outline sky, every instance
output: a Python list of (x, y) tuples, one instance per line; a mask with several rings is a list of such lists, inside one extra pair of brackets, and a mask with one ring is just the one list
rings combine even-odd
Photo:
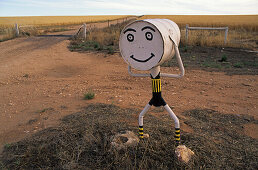
[(253, 14), (258, 14), (258, 0), (0, 0), (0, 16), (66, 16), (89, 15), (145, 15), (149, 14), (158, 15), (230, 15)]

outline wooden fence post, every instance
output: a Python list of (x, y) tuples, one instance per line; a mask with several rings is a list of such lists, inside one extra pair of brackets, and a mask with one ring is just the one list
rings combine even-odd
[(86, 23), (84, 23), (83, 26), (83, 37), (85, 41), (86, 39), (86, 34), (87, 32), (86, 27)]
[(187, 23), (186, 26), (186, 36), (185, 34), (186, 38), (186, 45), (188, 42), (188, 29), (189, 25)]
[(17, 23), (15, 23), (15, 24), (16, 37), (20, 36), (19, 35), (19, 28)]
[(108, 21), (108, 28), (110, 26), (109, 19)]
[(225, 32), (224, 44), (228, 43), (227, 42), (228, 31), (228, 27), (226, 27)]

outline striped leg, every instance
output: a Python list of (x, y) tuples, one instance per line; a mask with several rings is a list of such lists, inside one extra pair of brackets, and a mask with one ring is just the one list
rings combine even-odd
[(151, 105), (147, 104), (141, 113), (140, 112), (139, 119), (139, 138), (142, 139), (143, 139), (143, 118), (145, 113), (150, 109)]
[(176, 145), (178, 146), (180, 143), (180, 126), (179, 121), (177, 117), (168, 105), (166, 104), (164, 107), (168, 113), (169, 113), (171, 118), (174, 120), (175, 124), (175, 135)]
[(143, 139), (143, 126), (139, 126), (139, 138), (142, 139)]
[(174, 136), (176, 141), (176, 145), (177, 147), (180, 143), (180, 128), (175, 128), (175, 136)]

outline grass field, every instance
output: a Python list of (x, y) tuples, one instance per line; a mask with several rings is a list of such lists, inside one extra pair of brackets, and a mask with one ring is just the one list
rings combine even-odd
[(66, 26), (74, 25), (78, 25), (83, 23), (102, 22), (109, 20), (115, 20), (130, 17), (126, 15), (106, 15), (104, 16), (100, 15), (98, 16), (39, 16), (17, 17), (0, 17), (0, 42), (3, 41), (14, 38), (15, 36), (14, 24), (16, 23), (20, 26), (32, 26), (30, 27), (24, 28), (29, 35), (36, 35), (43, 32), (43, 33), (50, 32), (63, 31), (67, 30)]
[(177, 23), (181, 28), (185, 27), (186, 24), (189, 24), (191, 26), (207, 26), (211, 27), (222, 26), (229, 26), (230, 29), (244, 29), (248, 31), (258, 31), (258, 15), (145, 15), (139, 18), (140, 19), (148, 19), (152, 18), (169, 19)]
[(100, 15), (98, 16), (38, 16), (18, 17), (0, 17), (0, 26), (2, 25), (9, 26), (7, 25), (12, 26), (16, 23), (20, 25), (32, 25), (36, 26), (41, 25), (71, 25), (80, 24), (85, 22), (87, 23), (94, 22), (98, 22), (110, 20), (113, 20), (129, 17), (125, 15), (108, 15), (102, 16), (104, 15)]
[(189, 45), (212, 46), (224, 46), (230, 47), (251, 48), (257, 48), (258, 38), (258, 15), (146, 15), (139, 18), (140, 19), (147, 19), (156, 18), (165, 19), (169, 19), (177, 23), (181, 30), (181, 42), (186, 45), (185, 36), (185, 28), (187, 23), (189, 26), (206, 27), (229, 27), (228, 42), (226, 45), (224, 43), (224, 31), (207, 31), (193, 30), (189, 31), (189, 38), (188, 43)]
[[(181, 46), (201, 46), (224, 47), (229, 47), (246, 48), (250, 49), (257, 50), (258, 46), (258, 15), (145, 15), (137, 19), (166, 18), (171, 20), (175, 22), (179, 25), (181, 32)], [(100, 22), (110, 20), (116, 20), (116, 19), (128, 17), (123, 15), (115, 15), (111, 16), (46, 16), (24, 17), (0, 17), (0, 41), (10, 39), (14, 37), (14, 31), (13, 27), (14, 23), (18, 23), (20, 25), (34, 25), (36, 28), (39, 27), (43, 28), (45, 30), (65, 30), (67, 25), (71, 25), (80, 24), (84, 22), (88, 23), (91, 22)], [(189, 38), (187, 42), (185, 36), (185, 27), (187, 23), (189, 26), (208, 27), (229, 27), (227, 42), (228, 43), (224, 44), (224, 31), (213, 31), (193, 30), (189, 31)], [(113, 39), (111, 44), (118, 44), (119, 31), (123, 28), (119, 28), (118, 33), (106, 35), (110, 38), (107, 39)], [(97, 36), (92, 37), (91, 35), (87, 36), (91, 39), (104, 39), (102, 35), (106, 33), (102, 33)], [(38, 33), (33, 30), (30, 30), (32, 36)], [(111, 32), (118, 32), (116, 30)], [(105, 44), (109, 44), (105, 42)]]

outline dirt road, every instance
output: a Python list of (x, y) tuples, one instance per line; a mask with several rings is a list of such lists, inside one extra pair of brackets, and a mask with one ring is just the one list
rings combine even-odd
[[(61, 117), (75, 112), (86, 106), (90, 103), (101, 103), (114, 104), (123, 107), (127, 107), (142, 109), (151, 97), (151, 82), (149, 78), (138, 78), (130, 77), (127, 72), (127, 66), (118, 54), (110, 55), (102, 53), (92, 52), (82, 53), (74, 52), (70, 52), (67, 47), (69, 43), (68, 37), (76, 32), (74, 30), (53, 34), (50, 36), (44, 36), (23, 38), (19, 38), (0, 43), (0, 146), (23, 138), (45, 128), (56, 125)], [(258, 118), (257, 111), (258, 95), (257, 91), (258, 83), (258, 79), (257, 75), (227, 75), (222, 72), (208, 72), (201, 70), (195, 70), (186, 68), (186, 76), (182, 79), (175, 79), (163, 78), (162, 83), (163, 97), (173, 109), (176, 114), (180, 116), (183, 111), (198, 108), (204, 108), (213, 109), (225, 114), (247, 114)], [(246, 133), (254, 138), (258, 138), (257, 134), (258, 128), (256, 124), (250, 124), (244, 128)], [(95, 99), (91, 100), (83, 100), (83, 95), (90, 90), (96, 94)], [(168, 113), (156, 108), (149, 113), (157, 116)], [(162, 72), (178, 72), (177, 68), (170, 67), (162, 68)], [(191, 132), (192, 130), (187, 125), (181, 122), (183, 130)], [(135, 124), (137, 127), (137, 118), (135, 118)]]

